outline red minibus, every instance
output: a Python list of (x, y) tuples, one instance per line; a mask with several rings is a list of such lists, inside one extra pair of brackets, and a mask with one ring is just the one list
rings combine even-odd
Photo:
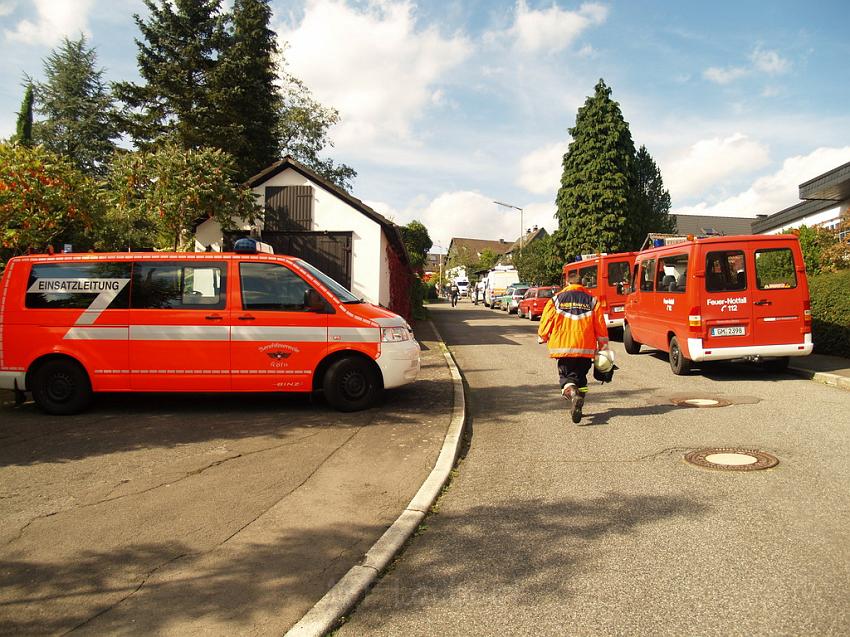
[(563, 280), (565, 285), (571, 273), (577, 273), (581, 282), (601, 302), (605, 312), (604, 317), (608, 329), (623, 327), (624, 323), (626, 298), (631, 282), (631, 274), (637, 252), (583, 255), (580, 260), (563, 265)]
[(322, 390), (331, 406), (347, 412), (372, 406), (383, 390), (415, 381), (420, 365), (420, 348), (403, 317), (361, 300), (338, 283), (302, 259), (263, 253), (242, 239), (240, 253), (137, 253), (34, 255), (10, 259), (0, 282), (0, 388), (31, 392), (38, 406), (50, 414), (77, 413), (87, 405), (93, 392), (298, 392)]
[(639, 353), (641, 343), (668, 353), (673, 374), (687, 374), (692, 362), (741, 359), (764, 361), (765, 366), (777, 371), (786, 368), (789, 356), (805, 356), (812, 352), (810, 301), (805, 269), (798, 239), (793, 235), (748, 235), (699, 238), (687, 237), (639, 252), (634, 266), (632, 290), (626, 304), (624, 347), (629, 354)]

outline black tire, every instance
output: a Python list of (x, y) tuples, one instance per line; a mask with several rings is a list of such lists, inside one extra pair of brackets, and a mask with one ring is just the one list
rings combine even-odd
[(679, 345), (677, 338), (673, 336), (670, 341), (669, 346), (669, 358), (671, 369), (675, 375), (686, 375), (690, 372), (691, 366), (691, 361), (684, 356)]
[(69, 415), (78, 413), (86, 408), (91, 402), (93, 393), (88, 375), (81, 365), (69, 359), (57, 359), (47, 361), (35, 370), (32, 376), (32, 389), (33, 398), (38, 407), (48, 414), (57, 415)]
[(522, 309), (518, 307), (516, 312), (517, 318), (521, 319), (523, 318), (523, 314), (521, 310)]
[(626, 323), (623, 333), (623, 344), (626, 352), (631, 355), (635, 355), (639, 353), (641, 348), (641, 343), (633, 339), (629, 325)]
[(766, 371), (772, 373), (781, 373), (786, 371), (789, 365), (789, 356), (766, 360), (761, 363), (761, 367)]
[(366, 361), (358, 358), (350, 357), (335, 361), (327, 370), (323, 379), (323, 388), (326, 399), (329, 404), (339, 411), (348, 412), (364, 410), (374, 405), (381, 396), (382, 390), (378, 377), (372, 365)]

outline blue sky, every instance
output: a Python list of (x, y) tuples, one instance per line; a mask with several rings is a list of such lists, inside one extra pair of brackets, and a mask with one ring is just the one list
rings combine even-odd
[[(354, 194), (399, 223), (421, 218), (444, 247), (452, 236), (515, 239), (520, 230), (519, 212), (494, 206), (493, 199), (523, 207), (525, 227), (537, 224), (554, 230), (554, 199), (575, 113), (601, 76), (614, 91), (637, 145), (645, 144), (660, 166), (676, 212), (748, 216), (775, 212), (797, 202), (797, 184), (850, 160), (850, 36), (850, 3), (772, 1), (703, 2), (645, 1), (581, 2), (521, 0), (405, 1), (312, 0), (289, 2), (274, 0), (274, 26), (286, 48), (288, 70), (305, 81), (320, 100), (341, 110), (342, 122), (333, 132), (333, 157), (357, 169)], [(140, 0), (0, 0), (0, 138), (11, 134), (22, 96), (21, 79), (25, 72), (40, 78), (42, 62), (63, 35), (87, 34), (111, 80), (136, 78), (133, 13), (146, 10)]]

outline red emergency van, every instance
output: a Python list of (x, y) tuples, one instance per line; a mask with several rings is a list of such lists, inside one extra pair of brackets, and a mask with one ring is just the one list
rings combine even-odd
[(364, 302), (306, 261), (291, 257), (261, 253), (250, 240), (241, 242), (241, 253), (143, 253), (36, 255), (10, 259), (0, 283), (0, 388), (31, 392), (36, 403), (49, 414), (68, 414), (83, 410), (94, 392), (298, 392), (322, 390), (331, 406), (347, 412), (372, 406), (384, 390), (414, 381), (418, 373), (420, 349), (405, 319), (380, 307)]
[(776, 370), (786, 368), (789, 356), (806, 356), (812, 351), (810, 302), (806, 274), (798, 239), (793, 235), (749, 235), (700, 238), (686, 237), (661, 239), (662, 245), (644, 250), (637, 257), (633, 273), (634, 286), (626, 304), (624, 347), (629, 354), (638, 354), (642, 343), (668, 353), (673, 374), (687, 374), (692, 362), (741, 359), (764, 361), (766, 366)]
[(577, 273), (582, 284), (590, 290), (593, 295), (599, 299), (605, 309), (604, 317), (608, 329), (623, 327), (624, 323), (626, 298), (631, 282), (631, 274), (637, 252), (583, 255), (580, 259), (563, 266), (564, 285), (571, 273)]

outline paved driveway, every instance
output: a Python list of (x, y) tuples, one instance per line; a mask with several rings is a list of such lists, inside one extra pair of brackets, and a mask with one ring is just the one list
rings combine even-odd
[[(785, 375), (771, 375), (737, 366), (719, 365), (688, 377), (673, 377), (665, 357), (647, 352), (631, 358), (615, 343), (620, 368), (613, 385), (592, 386), (585, 412), (590, 426), (573, 426), (557, 392), (554, 365), (535, 341), (536, 324), (462, 303), (457, 308), (435, 307), (432, 312), (470, 387), (471, 447), (440, 507), (391, 573), (382, 579), (339, 633), (345, 635), (850, 635), (850, 392)], [(689, 449), (737, 446), (767, 450), (781, 460), (775, 469), (742, 473), (696, 468), (682, 459)], [(675, 397), (716, 398), (732, 403), (722, 408), (681, 408), (670, 403)]]
[(407, 504), (433, 466), (450, 420), (452, 386), (443, 357), (427, 324), (417, 329), (424, 346), (421, 381), (388, 393), (384, 406), (356, 414), (341, 414), (303, 397), (256, 395), (128, 395), (100, 397), (92, 410), (76, 417), (44, 417), (31, 403), (15, 409), (7, 392), (0, 410), (0, 634), (40, 633), (199, 634), (284, 634), (363, 554)]

